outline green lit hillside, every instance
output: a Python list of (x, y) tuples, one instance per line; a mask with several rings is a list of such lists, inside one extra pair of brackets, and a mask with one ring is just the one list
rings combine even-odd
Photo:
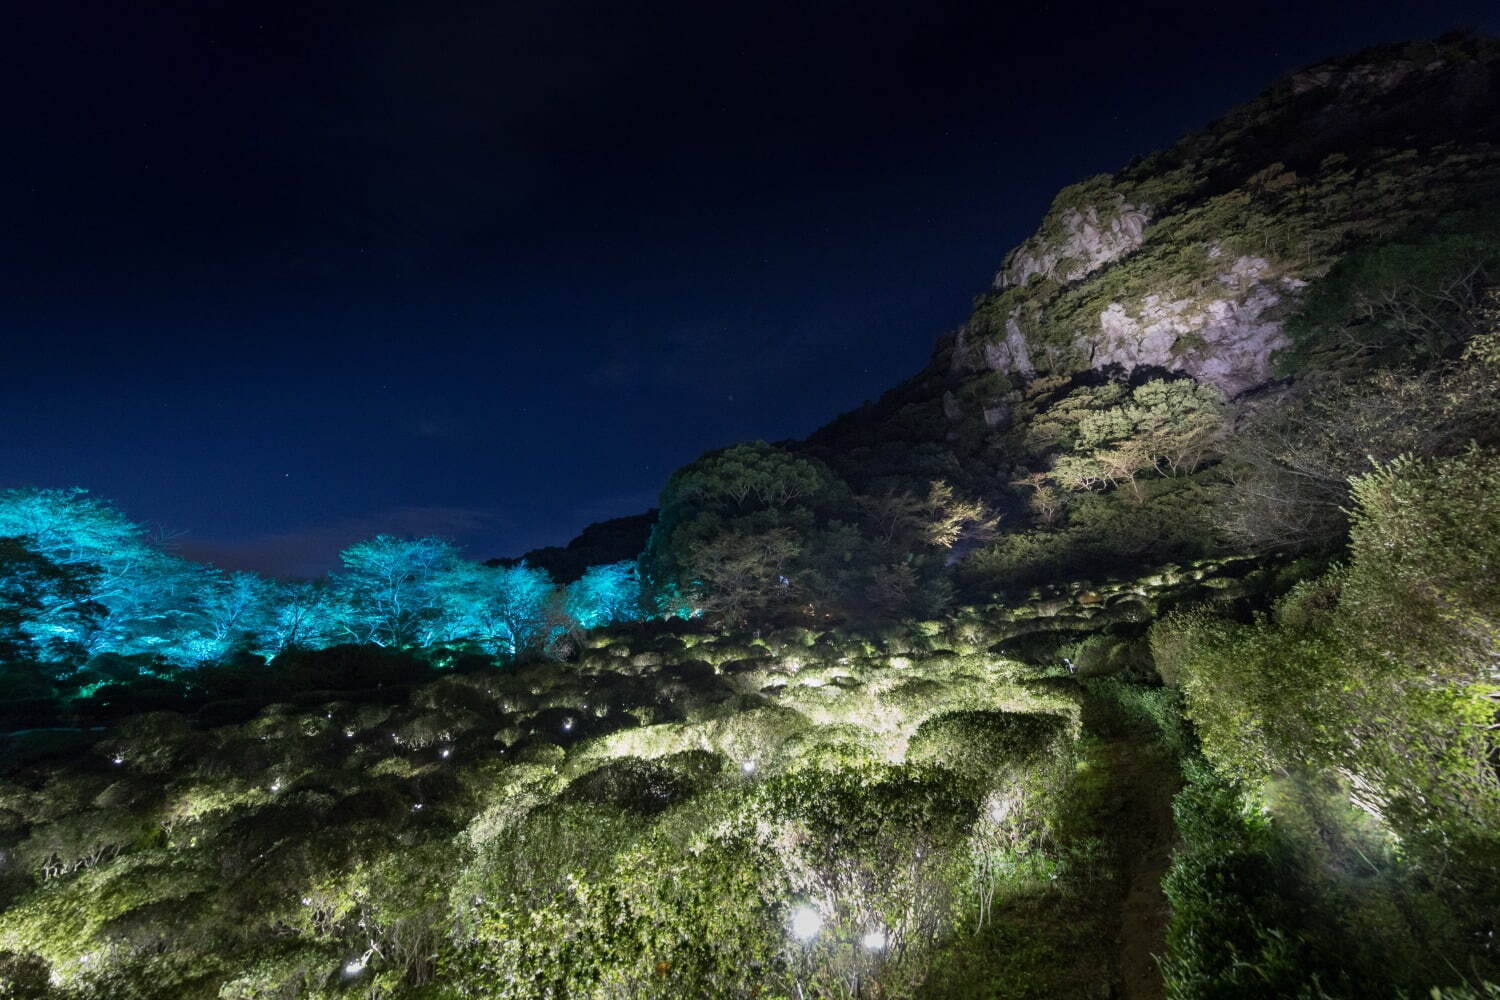
[[(75, 762), (13, 776), (3, 787), (13, 890), (37, 878), (0, 919), (0, 941), (13, 953), (11, 973), (23, 977), (28, 961), (86, 995), (270, 995), (717, 996), (847, 995), (859, 988), (954, 997), (993, 983), (1040, 995), (1093, 994), (1123, 973), (1120, 902), (1132, 873), (1165, 859), (1171, 822), (1157, 815), (1153, 859), (1124, 854), (1118, 822), (1147, 822), (1148, 803), (1112, 801), (1125, 769), (1161, 813), (1178, 780), (1170, 754), (1133, 710), (1170, 712), (1171, 696), (1074, 679), (1066, 668), (1037, 666), (994, 647), (1071, 653), (1083, 674), (1109, 672), (1113, 646), (1077, 640), (1108, 623), (1140, 623), (1162, 602), (1184, 605), (1210, 594), (1252, 594), (1276, 585), (1271, 573), (1205, 566), (865, 636), (786, 629), (757, 638), (681, 625), (598, 632), (572, 662), (449, 674), (394, 706), (321, 700), (312, 692), (234, 726), (197, 728), (169, 712), (131, 717)], [(1141, 640), (1117, 643), (1139, 664)]]

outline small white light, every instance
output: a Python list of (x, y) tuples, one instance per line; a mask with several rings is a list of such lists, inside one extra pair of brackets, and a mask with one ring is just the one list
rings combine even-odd
[(444, 748), (440, 750), (440, 757), (445, 759), (449, 758), (451, 754), (451, 750), (448, 748)]
[(359, 959), (352, 959), (343, 966), (343, 971), (345, 975), (351, 977), (359, 975), (363, 970), (365, 966), (363, 960)]
[(793, 936), (803, 941), (809, 941), (818, 934), (823, 922), (820, 914), (810, 906), (804, 905), (798, 907), (792, 912), (790, 920), (790, 928)]
[(873, 930), (863, 935), (861, 939), (861, 943), (864, 948), (871, 951), (881, 951), (885, 949), (887, 944), (887, 936), (883, 930)]
[(568, 719), (563, 722), (562, 728), (565, 732), (569, 731), (573, 728), (574, 722), (572, 719)]
[(311, 898), (307, 896), (301, 897), (301, 904), (304, 906), (310, 906), (312, 902)]
[(346, 737), (351, 738), (355, 736), (355, 730), (352, 728), (347, 728), (343, 731)]
[(113, 764), (118, 765), (122, 764), (124, 759), (122, 755), (115, 755), (112, 759)]
[(412, 807), (413, 811), (421, 811), (423, 808), (423, 803), (419, 802), (418, 803), (414, 803)]
[(741, 766), (742, 772), (747, 775), (752, 774), (756, 771), (757, 767), (756, 761), (752, 760), (745, 760)]
[(1000, 798), (990, 803), (990, 818), (997, 823), (1004, 822), (1006, 816), (1010, 816), (1012, 810), (1016, 807), (1016, 802), (1008, 798)]
[(273, 793), (279, 792), (281, 785), (279, 780), (272, 783), (269, 790)]

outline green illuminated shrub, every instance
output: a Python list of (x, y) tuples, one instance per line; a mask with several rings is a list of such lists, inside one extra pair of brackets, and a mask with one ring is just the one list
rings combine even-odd
[[(802, 957), (809, 982), (836, 995), (850, 995), (860, 974), (886, 984), (897, 995), (921, 978), (920, 965), (935, 941), (954, 928), (957, 917), (954, 909), (966, 869), (967, 833), (977, 814), (977, 802), (953, 775), (933, 767), (860, 765), (826, 770), (807, 768), (768, 780), (756, 791), (751, 815), (778, 849), (793, 891), (823, 922)], [(874, 969), (860, 942), (871, 931), (885, 935), (886, 951)]]
[(907, 745), (908, 761), (935, 764), (952, 771), (977, 786), (986, 787), (1002, 782), (1022, 768), (1044, 757), (1058, 753), (1068, 728), (1068, 720), (1059, 715), (990, 711), (957, 711), (929, 718), (920, 725)]
[(786, 896), (771, 858), (743, 842), (714, 841), (691, 853), (641, 835), (638, 821), (621, 812), (592, 805), (542, 809), (521, 827), (486, 846), (479, 861), (484, 877), (466, 876), (461, 888), (470, 938), (448, 962), (445, 978), (452, 988), (499, 998), (635, 996), (639, 997), (716, 996), (744, 999), (759, 994), (775, 971), (782, 942), (779, 908)]
[(1153, 627), (1152, 644), (1168, 675), (1177, 677), (1209, 760), (1229, 778), (1258, 781), (1277, 773), (1327, 767), (1350, 776), (1355, 799), (1395, 824), (1415, 850), (1440, 868), (1462, 859), (1469, 892), (1477, 897), (1500, 891), (1494, 830), (1500, 829), (1500, 779), (1494, 770), (1494, 705), (1486, 671), (1500, 653), (1500, 594), (1492, 569), (1500, 557), (1500, 459), (1475, 451), (1463, 457), (1423, 462), (1401, 460), (1356, 481), (1349, 564), (1291, 590), (1271, 617), (1242, 625), (1199, 612), (1174, 615)]
[(626, 758), (614, 760), (574, 780), (563, 793), (559, 800), (613, 805), (643, 815), (658, 813), (684, 800), (712, 781), (720, 771), (722, 760), (717, 755), (694, 751), (687, 752), (653, 760)]

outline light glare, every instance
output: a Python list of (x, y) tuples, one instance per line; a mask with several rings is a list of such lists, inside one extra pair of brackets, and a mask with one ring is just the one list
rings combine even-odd
[(803, 941), (809, 941), (818, 934), (822, 924), (822, 917), (812, 906), (802, 905), (793, 911), (790, 920), (790, 925), (793, 936)]

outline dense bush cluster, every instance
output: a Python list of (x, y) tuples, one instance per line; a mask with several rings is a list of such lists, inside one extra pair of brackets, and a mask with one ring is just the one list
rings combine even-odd
[[(647, 631), (595, 633), (575, 662), (443, 675), (390, 704), (308, 699), (272, 706), (242, 724), (206, 728), (167, 712), (130, 717), (80, 757), (15, 772), (0, 784), (0, 834), (5, 840), (0, 946), (14, 995), (67, 998), (404, 996), (587, 997), (909, 995), (931, 976), (934, 957), (1003, 917), (1009, 894), (1034, 892), (1037, 866), (1067, 874), (1074, 849), (1057, 812), (1075, 778), (1076, 697), (1031, 691), (1017, 662), (940, 649), (984, 638), (970, 628), (858, 641), (791, 630), (758, 640), (659, 626)], [(1046, 892), (1079, 893), (1093, 876), (1082, 867)]]
[(689, 609), (730, 625), (930, 617), (946, 609), (951, 600), (947, 570), (950, 554), (989, 536), (997, 521), (983, 502), (963, 497), (944, 481), (934, 480), (876, 494), (858, 494), (824, 462), (788, 448), (753, 442), (710, 453), (675, 473), (662, 493), (660, 513), (642, 563), (644, 580), (660, 611)]
[[(1268, 615), (1243, 623), (1207, 610), (1170, 616), (1152, 628), (1152, 644), (1163, 673), (1178, 681), (1208, 761), (1178, 811), (1188, 848), (1168, 883), (1177, 931), (1167, 975), (1179, 997), (1252, 995), (1270, 981), (1286, 995), (1316, 986), (1331, 995), (1353, 995), (1396, 981), (1414, 988), (1451, 979), (1455, 968), (1470, 982), (1495, 977), (1500, 960), (1487, 945), (1500, 894), (1500, 793), (1493, 665), (1500, 656), (1500, 598), (1490, 569), (1500, 557), (1500, 463), (1492, 453), (1476, 451), (1448, 459), (1402, 459), (1356, 480), (1348, 562), (1295, 588)], [(1225, 940), (1237, 942), (1235, 963), (1222, 957)]]

